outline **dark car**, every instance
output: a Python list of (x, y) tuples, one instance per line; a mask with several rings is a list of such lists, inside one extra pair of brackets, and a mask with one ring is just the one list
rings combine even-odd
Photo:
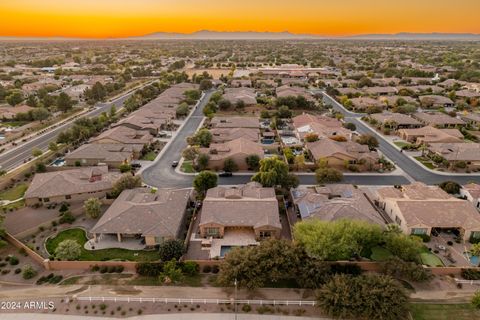
[(222, 171), (223, 172), (219, 172), (218, 176), (221, 177), (231, 177), (233, 176), (232, 172)]
[(137, 168), (135, 169), (141, 168), (141, 164), (139, 163), (135, 163), (131, 164), (132, 169), (133, 168)]
[(178, 166), (179, 162), (177, 161), (173, 161), (172, 164), (173, 169), (174, 168)]

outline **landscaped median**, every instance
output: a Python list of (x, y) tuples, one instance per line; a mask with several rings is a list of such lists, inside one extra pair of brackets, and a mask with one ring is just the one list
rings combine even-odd
[(46, 240), (45, 245), (47, 252), (53, 257), (56, 249), (60, 243), (66, 240), (75, 240), (81, 247), (81, 253), (78, 260), (83, 261), (107, 261), (111, 260), (122, 261), (122, 260), (129, 261), (155, 261), (161, 259), (158, 250), (131, 250), (118, 248), (114, 248), (95, 250), (86, 250), (84, 247), (85, 243), (89, 240), (86, 235), (86, 231), (80, 228), (65, 229), (52, 237), (50, 237)]

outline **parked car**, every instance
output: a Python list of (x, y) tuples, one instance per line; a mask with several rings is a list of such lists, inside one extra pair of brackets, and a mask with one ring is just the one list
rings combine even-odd
[(173, 161), (172, 164), (173, 169), (174, 168), (178, 166), (179, 162), (177, 161)]
[(222, 171), (218, 173), (218, 176), (221, 177), (231, 177), (233, 176), (232, 172)]
[(141, 164), (139, 163), (132, 163), (131, 166), (133, 168), (137, 168), (135, 169), (141, 168)]

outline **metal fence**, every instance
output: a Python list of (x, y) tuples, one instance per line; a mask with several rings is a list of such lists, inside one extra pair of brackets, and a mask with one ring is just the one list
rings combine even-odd
[(286, 300), (245, 300), (223, 299), (199, 299), (177, 298), (164, 298), (142, 297), (97, 297), (82, 296), (74, 298), (79, 301), (100, 302), (141, 302), (162, 303), (166, 304), (170, 303), (204, 304), (236, 304), (262, 305), (285, 306), (316, 306), (316, 301), (300, 300), (294, 301)]
[(455, 282), (458, 283), (465, 284), (476, 285), (480, 285), (480, 280), (469, 280), (459, 279), (455, 278)]

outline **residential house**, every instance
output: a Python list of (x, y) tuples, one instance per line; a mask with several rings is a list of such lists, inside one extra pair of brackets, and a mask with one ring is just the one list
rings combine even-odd
[(343, 142), (334, 141), (328, 138), (322, 138), (314, 142), (307, 142), (306, 146), (315, 162), (321, 160), (326, 162), (328, 166), (342, 169), (350, 165), (358, 165), (367, 170), (372, 170), (378, 166), (379, 157), (377, 152), (369, 150), (368, 146), (359, 144), (351, 141)]
[(399, 129), (398, 134), (402, 139), (407, 141), (411, 143), (421, 144), (440, 143), (438, 142), (451, 143), (458, 143), (463, 142), (463, 135), (459, 130), (455, 129), (440, 129), (430, 126), (424, 126), (426, 127), (411, 129)]
[(259, 118), (255, 117), (246, 117), (233, 116), (229, 117), (213, 117), (210, 123), (213, 128), (260, 128)]
[(257, 103), (255, 90), (252, 88), (239, 87), (237, 88), (226, 88), (224, 93), (222, 97), (226, 100), (235, 105), (236, 104), (241, 101), (247, 106), (251, 105), (255, 105)]
[(409, 129), (414, 128), (418, 128), (424, 126), (421, 122), (405, 114), (395, 113), (377, 113), (369, 116), (378, 122), (382, 127), (389, 128), (395, 130), (407, 128)]
[(480, 96), (480, 92), (479, 92), (472, 90), (460, 90), (455, 92), (455, 96), (458, 98), (465, 98), (463, 99), (472, 98), (479, 98)]
[(293, 86), (286, 85), (282, 85), (282, 86), (276, 88), (276, 94), (277, 98), (284, 97), (289, 97), (293, 96), (294, 97), (301, 96), (305, 98), (306, 100), (311, 101), (315, 101), (314, 97), (312, 96), (310, 92), (308, 92), (306, 88)]
[(439, 112), (420, 112), (412, 114), (412, 116), (426, 125), (427, 125), (439, 128), (454, 128), (465, 125), (464, 121), (458, 118), (449, 116), (449, 115)]
[(259, 183), (251, 182), (247, 184), (237, 187), (225, 187), (221, 186), (209, 189), (203, 202), (199, 225), (199, 233), (201, 237), (208, 238), (228, 238), (228, 233), (235, 233), (241, 231), (251, 234), (251, 238), (250, 243), (243, 244), (235, 243), (235, 239), (228, 245), (243, 245), (256, 244), (258, 240), (273, 238), (279, 238), (282, 227), (280, 221), (278, 203), (275, 193), (274, 188), (264, 188)]
[(437, 155), (442, 157), (448, 161), (450, 165), (455, 166), (460, 163), (465, 164), (467, 169), (476, 169), (480, 168), (480, 146), (475, 143), (429, 143), (428, 148), (429, 154), (433, 155)]
[(114, 235), (119, 242), (126, 239), (142, 239), (147, 247), (152, 247), (160, 244), (168, 239), (183, 239), (186, 209), (190, 201), (191, 195), (191, 189), (159, 189), (154, 192), (146, 188), (138, 188), (134, 189), (124, 190), (90, 230), (93, 235), (95, 242), (101, 242), (103, 238), (109, 235)]
[(452, 107), (454, 106), (454, 102), (449, 98), (444, 96), (436, 95), (424, 95), (419, 97), (420, 102), (423, 108), (445, 108)]
[(461, 120), (462, 120), (466, 123), (476, 127), (479, 128), (480, 126), (480, 113), (468, 113), (470, 114), (462, 115), (460, 116)]
[(464, 197), (465, 199), (469, 201), (478, 209), (480, 209), (480, 184), (474, 183), (469, 183), (467, 184), (462, 186), (461, 190), (460, 191), (460, 195)]
[(231, 86), (234, 87), (252, 87), (252, 81), (248, 79), (233, 79), (231, 82)]
[(90, 198), (104, 198), (107, 193), (111, 191), (115, 182), (121, 177), (121, 173), (108, 172), (108, 166), (99, 166), (95, 167), (85, 167), (74, 169), (35, 174), (32, 182), (24, 195), (25, 201), (28, 206), (52, 203), (73, 202), (82, 202)]
[(366, 87), (364, 90), (364, 92), (370, 95), (377, 96), (390, 96), (394, 95), (398, 93), (398, 90), (394, 87)]
[(399, 188), (393, 187), (387, 187), (381, 188), (376, 191), (376, 202), (380, 208), (384, 210), (396, 224), (398, 224), (403, 232), (407, 234), (420, 235), (430, 235), (433, 229), (441, 230), (444, 229), (458, 229), (464, 240), (480, 239), (480, 216), (471, 202), (456, 198), (448, 194), (437, 186), (428, 186), (420, 182), (416, 182), (409, 185), (405, 185)]
[(369, 107), (373, 107), (382, 109), (386, 108), (384, 104), (378, 100), (368, 97), (357, 97), (359, 98), (354, 98), (350, 99), (350, 100), (352, 104), (352, 108), (350, 109), (357, 111), (364, 111), (368, 109)]
[(226, 143), (211, 143), (209, 148), (200, 148), (198, 152), (209, 155), (208, 168), (216, 170), (223, 170), (225, 160), (230, 159), (234, 161), (237, 165), (239, 170), (248, 170), (248, 166), (245, 158), (251, 155), (257, 155), (261, 160), (264, 156), (264, 151), (262, 147), (259, 143), (243, 138), (237, 138), (237, 139), (225, 142)]
[(343, 124), (337, 119), (325, 116), (320, 116), (308, 114), (304, 113), (295, 117), (292, 119), (296, 132), (297, 137), (302, 140), (306, 137), (304, 136), (311, 134), (315, 134), (319, 137), (327, 137), (342, 136), (347, 140), (351, 140), (353, 135), (351, 131), (343, 127)]
[(65, 161), (67, 166), (94, 166), (104, 164), (111, 168), (117, 168), (124, 164), (128, 164), (135, 158), (135, 154), (138, 154), (141, 149), (136, 151), (134, 145), (130, 144), (99, 144), (94, 143), (90, 144), (85, 144), (73, 151), (65, 155)]
[(323, 187), (317, 186), (312, 188), (308, 187), (299, 187), (291, 190), (291, 194), (295, 209), (299, 213), (302, 220), (309, 219), (318, 219), (326, 221), (334, 221), (342, 219), (359, 220), (374, 224), (384, 226), (385, 222), (363, 191), (349, 184), (329, 184)]
[(243, 138), (257, 143), (260, 139), (260, 130), (256, 128), (214, 128), (210, 130), (212, 137), (212, 143), (222, 143), (234, 140), (239, 138)]
[(93, 143), (97, 143), (101, 144), (103, 143), (110, 144), (114, 143), (125, 144), (141, 145), (142, 146), (150, 143), (153, 141), (153, 137), (148, 130), (138, 130), (134, 129), (124, 126), (118, 126), (103, 132), (99, 135), (90, 140)]

